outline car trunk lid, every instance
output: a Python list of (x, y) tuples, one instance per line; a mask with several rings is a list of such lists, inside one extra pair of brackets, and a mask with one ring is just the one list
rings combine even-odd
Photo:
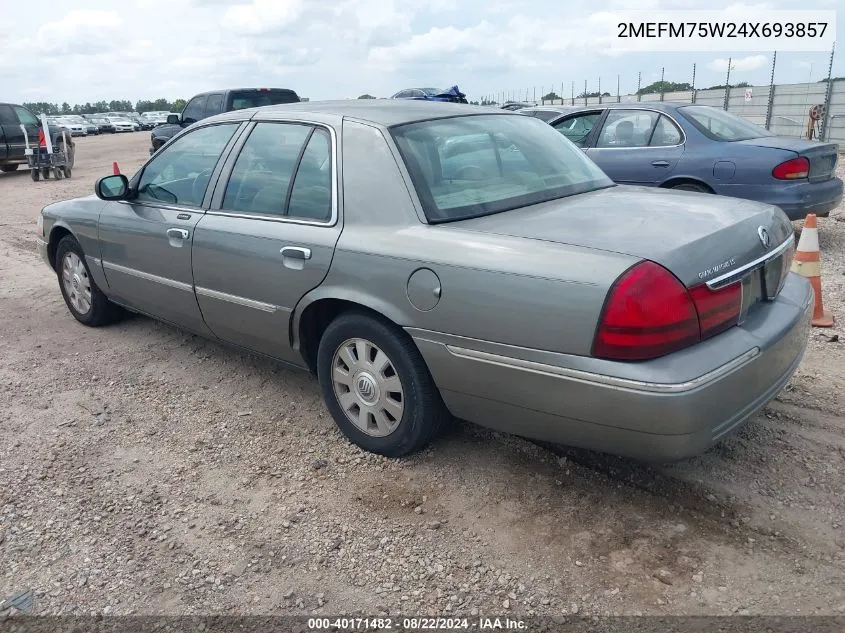
[(800, 156), (806, 157), (810, 164), (808, 180), (812, 182), (821, 182), (834, 177), (836, 163), (838, 158), (838, 143), (824, 143), (803, 139), (774, 136), (746, 140), (737, 142), (738, 144), (784, 150), (785, 151), (794, 153), (783, 160), (786, 160)]
[(450, 223), (453, 228), (561, 243), (615, 252), (654, 261), (668, 269), (688, 287), (720, 279), (726, 283), (764, 265), (780, 245), (793, 238), (793, 226), (779, 208), (752, 201), (691, 192), (624, 185), (609, 188), (492, 215)]

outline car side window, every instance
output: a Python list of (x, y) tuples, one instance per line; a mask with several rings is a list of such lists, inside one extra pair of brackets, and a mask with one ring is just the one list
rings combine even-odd
[(682, 140), (682, 134), (674, 122), (665, 115), (661, 115), (658, 120), (657, 124), (652, 135), (649, 145), (654, 147), (661, 146), (670, 146), (679, 145)]
[(19, 120), (25, 125), (39, 125), (39, 120), (28, 110), (22, 107), (18, 106), (13, 106)]
[(656, 111), (612, 109), (608, 114), (596, 144), (600, 148), (632, 148), (648, 146), (655, 125), (660, 115)]
[(207, 126), (190, 132), (173, 141), (159, 152), (145, 167), (138, 184), (135, 200), (200, 207), (213, 170), (227, 144), (240, 124), (240, 121), (224, 124)]
[(590, 112), (574, 115), (566, 118), (553, 125), (555, 129), (576, 145), (583, 147), (591, 131), (601, 116), (601, 112)]
[(18, 123), (17, 118), (11, 106), (5, 105), (0, 105), (0, 124), (9, 125), (17, 125)]
[(205, 117), (212, 116), (221, 113), (223, 104), (223, 95), (220, 93), (216, 93), (208, 96), (207, 102), (205, 108)]
[(331, 180), (332, 176), (330, 136), (325, 129), (315, 128), (297, 168), (288, 202), (286, 215), (293, 218), (324, 222), (331, 218)]
[(225, 190), (221, 209), (252, 214), (283, 216), (288, 190), (304, 145), (312, 129), (309, 125), (261, 122), (257, 124), (246, 141), (236, 161)]
[(193, 123), (204, 118), (205, 107), (207, 96), (203, 95), (194, 98), (187, 104), (183, 112), (182, 119), (185, 124)]

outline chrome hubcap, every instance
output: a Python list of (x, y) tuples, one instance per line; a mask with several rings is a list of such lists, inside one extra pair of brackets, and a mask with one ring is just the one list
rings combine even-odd
[(335, 352), (332, 363), (332, 382), (335, 395), (347, 418), (362, 432), (375, 437), (384, 437), (396, 430), (402, 418), (404, 403), (403, 385), (390, 358), (373, 343), (365, 339), (355, 338), (343, 342)]
[(74, 309), (82, 315), (87, 314), (91, 308), (92, 300), (91, 286), (87, 271), (81, 259), (74, 252), (69, 252), (63, 257), (62, 268), (62, 282), (67, 296)]

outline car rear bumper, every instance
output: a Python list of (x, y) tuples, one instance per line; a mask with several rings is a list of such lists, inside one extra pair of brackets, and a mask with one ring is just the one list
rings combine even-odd
[[(813, 301), (812, 289), (805, 279), (791, 273), (779, 298), (750, 315), (745, 324), (676, 354), (644, 363), (616, 363), (512, 347), (415, 330), (409, 331), (422, 353), (450, 411), (456, 416), (494, 429), (534, 439), (555, 442), (655, 462), (675, 461), (700, 454), (762, 409), (783, 388), (797, 368), (806, 348)], [(592, 372), (572, 368), (580, 360), (618, 366), (618, 372)], [(547, 361), (527, 360), (544, 355)]]
[(756, 185), (733, 185), (729, 184), (716, 186), (716, 193), (723, 195), (751, 199), (775, 205), (781, 208), (791, 220), (803, 220), (809, 212), (818, 215), (826, 215), (841, 203), (843, 196), (843, 183), (841, 179), (834, 177), (825, 181), (812, 183), (808, 182)]

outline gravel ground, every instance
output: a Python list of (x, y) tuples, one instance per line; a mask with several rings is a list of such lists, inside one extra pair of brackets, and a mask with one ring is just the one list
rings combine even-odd
[(0, 493), (0, 599), (32, 588), (39, 613), (192, 614), (202, 613), (527, 614), (833, 614), (845, 612), (845, 428), (842, 323), (845, 318), (845, 209), (820, 222), (825, 302), (840, 320), (832, 330), (813, 330), (807, 356), (789, 387), (741, 432), (702, 457), (668, 467), (651, 468), (582, 451), (553, 451), (464, 423), (417, 457), (394, 461), (363, 453), (346, 442), (330, 421), (314, 379), (138, 316), (104, 329), (88, 329), (74, 322), (61, 300), (56, 279), (35, 255), (35, 218), (47, 202), (90, 193), (96, 176), (110, 173), (113, 159), (129, 174), (147, 158), (147, 133), (79, 139), (77, 164), (72, 180), (33, 183), (26, 172), (0, 175)]

